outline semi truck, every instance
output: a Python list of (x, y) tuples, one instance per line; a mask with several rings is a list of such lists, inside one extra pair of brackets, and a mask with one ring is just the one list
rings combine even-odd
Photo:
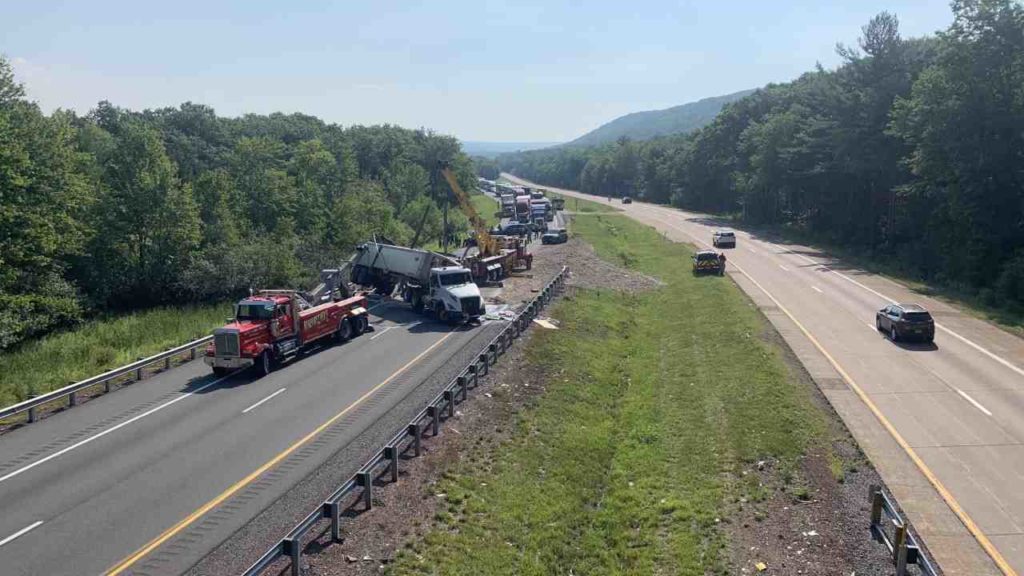
[(270, 373), (274, 366), (296, 356), (305, 349), (330, 337), (341, 343), (361, 334), (369, 328), (366, 294), (350, 295), (345, 287), (323, 283), (312, 294), (293, 290), (262, 290), (243, 299), (236, 304), (233, 316), (225, 326), (214, 330), (213, 341), (205, 350), (204, 360), (219, 377), (241, 368), (254, 367), (260, 376)]
[(521, 223), (531, 223), (531, 199), (529, 195), (521, 195), (516, 197), (516, 220)]
[(512, 194), (503, 194), (500, 196), (501, 212), (501, 218), (511, 218), (515, 216), (515, 196)]
[(440, 320), (452, 323), (477, 319), (485, 313), (485, 306), (478, 287), (473, 281), (471, 271), (453, 258), (425, 250), (415, 249), (375, 242), (367, 242), (359, 246), (351, 262), (351, 281), (362, 286), (373, 286), (381, 293), (388, 295), (398, 289), (406, 302), (410, 303), (415, 311), (433, 314)]
[(534, 221), (538, 218), (542, 218), (547, 222), (553, 221), (554, 215), (554, 211), (551, 207), (551, 202), (546, 198), (542, 197), (539, 199), (531, 199), (531, 217)]

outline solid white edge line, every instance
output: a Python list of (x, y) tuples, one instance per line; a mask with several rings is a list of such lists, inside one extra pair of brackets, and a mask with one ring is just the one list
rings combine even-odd
[(380, 331), (380, 332), (369, 338), (371, 341), (385, 334), (389, 331), (396, 327), (397, 326), (389, 326)]
[(991, 417), (992, 413), (982, 405), (962, 390), (958, 388), (954, 387), (955, 391), (961, 396), (975, 407), (986, 415)]
[(273, 398), (286, 390), (286, 388), (282, 388), (271, 394), (265, 398), (259, 401), (247, 408), (242, 411), (243, 414), (247, 413)]
[(230, 378), (233, 374), (229, 374), (206, 384), (169, 401), (110, 428), (62, 449), (50, 455), (0, 477), (0, 483), (10, 479), (73, 450), (91, 442), (163, 409)]
[(788, 272), (791, 270), (785, 266), (781, 264), (779, 264), (779, 268), (783, 270), (784, 271)]
[(878, 332), (878, 327), (869, 323), (865, 322), (865, 325), (870, 329), (873, 331)]
[(36, 521), (36, 522), (24, 528), (2, 540), (0, 540), (0, 547), (1, 547), (16, 539), (30, 531), (34, 529), (43, 523), (43, 521)]
[(816, 286), (813, 286), (812, 284), (811, 288), (816, 291), (823, 294), (824, 293), (823, 290), (822, 290)]

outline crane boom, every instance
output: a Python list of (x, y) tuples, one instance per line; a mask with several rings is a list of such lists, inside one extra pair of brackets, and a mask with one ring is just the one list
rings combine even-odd
[(468, 196), (460, 187), (454, 175), (446, 163), (441, 163), (440, 170), (453, 192), (461, 209), (466, 215), (474, 229), (478, 248), (482, 256), (495, 255), (497, 250), (495, 242), (489, 233), (487, 224), (477, 212)]

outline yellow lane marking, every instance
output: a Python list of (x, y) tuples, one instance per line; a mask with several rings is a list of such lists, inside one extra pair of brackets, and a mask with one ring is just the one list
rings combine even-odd
[[(749, 274), (733, 261), (729, 263), (738, 271), (745, 276), (771, 300), (800, 330), (824, 356), (850, 386), (929, 481), (954, 513), (978, 542), (1005, 576), (1018, 576), (1016, 572), (944, 485), (884, 415), (878, 407), (838, 362), (800, 322), (766, 289)], [(678, 226), (661, 220), (664, 223), (679, 230), (692, 237), (690, 233)]]
[(239, 491), (321, 433), (355, 407), (364, 401), (434, 349), (456, 332), (449, 332), (447, 334), (352, 403), (308, 434), (261, 466), (244, 478), (205, 504), (135, 552), (108, 570), (105, 576), (117, 576), (154, 550), (192, 524), (204, 515)]

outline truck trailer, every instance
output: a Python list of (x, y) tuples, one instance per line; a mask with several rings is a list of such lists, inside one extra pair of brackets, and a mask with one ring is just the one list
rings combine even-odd
[(471, 271), (455, 259), (429, 251), (373, 242), (368, 242), (359, 246), (352, 260), (351, 280), (356, 284), (375, 287), (381, 293), (389, 295), (397, 288), (406, 302), (410, 303), (415, 311), (434, 314), (439, 320), (450, 322), (476, 320), (485, 313), (485, 306), (478, 287), (473, 281)]

